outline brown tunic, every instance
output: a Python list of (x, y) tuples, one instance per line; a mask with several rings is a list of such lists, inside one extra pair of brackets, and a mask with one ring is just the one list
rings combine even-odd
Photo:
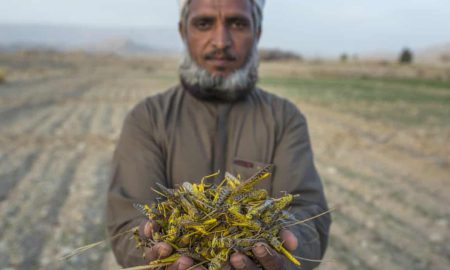
[[(284, 99), (256, 88), (242, 99), (234, 102), (224, 102), (201, 99), (192, 95), (181, 86), (177, 86), (161, 94), (147, 98), (134, 107), (127, 115), (114, 156), (111, 183), (108, 195), (107, 218), (108, 232), (112, 236), (138, 225), (143, 219), (132, 206), (133, 202), (150, 203), (157, 197), (152, 190), (156, 182), (171, 187), (178, 185), (185, 181), (197, 182), (203, 177), (219, 170), (223, 172), (228, 171), (243, 178), (249, 177), (261, 167), (267, 164), (274, 164), (274, 171), (271, 177), (259, 183), (259, 188), (266, 188), (274, 197), (278, 197), (284, 192), (301, 195), (290, 210), (301, 220), (328, 210), (321, 182), (314, 165), (313, 158), (306, 121), (295, 105)], [(299, 247), (293, 254), (312, 259), (320, 259), (325, 252), (331, 220), (328, 214), (307, 223), (311, 226), (294, 226), (290, 228), (299, 239)], [(140, 251), (136, 250), (134, 241), (127, 234), (111, 242), (118, 263), (125, 267), (145, 264)], [(312, 269), (318, 263), (309, 263), (303, 260), (301, 269)], [(294, 269), (293, 263), (287, 269)], [(219, 177), (210, 181), (220, 181)]]

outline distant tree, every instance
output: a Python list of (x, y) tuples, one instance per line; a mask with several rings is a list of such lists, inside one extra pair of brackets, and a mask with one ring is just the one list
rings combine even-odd
[(342, 53), (340, 57), (340, 61), (343, 62), (347, 62), (348, 58), (349, 58), (347, 54), (346, 53)]
[(413, 54), (411, 50), (407, 48), (404, 48), (400, 54), (399, 58), (399, 62), (402, 64), (409, 64), (413, 62)]

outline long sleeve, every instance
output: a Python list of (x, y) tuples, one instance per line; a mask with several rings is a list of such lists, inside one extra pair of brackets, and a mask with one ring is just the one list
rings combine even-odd
[[(300, 196), (292, 205), (291, 211), (298, 220), (303, 220), (321, 213), (328, 210), (327, 203), (325, 198), (321, 181), (314, 164), (313, 155), (306, 120), (304, 117), (293, 104), (288, 103), (285, 115), (286, 115), (282, 137), (277, 146), (274, 159), (274, 164), (276, 164), (272, 189), (274, 196), (280, 195), (279, 193), (283, 191), (293, 194), (299, 194)], [(309, 259), (317, 260), (322, 258), (326, 249), (331, 218), (328, 214), (300, 225), (296, 225), (289, 228), (297, 237), (299, 241), (299, 245), (294, 255)], [(302, 266), (300, 269), (312, 269), (320, 263), (301, 260)], [(290, 262), (288, 269), (298, 269)]]
[[(113, 158), (111, 180), (110, 187), (108, 192), (107, 211), (107, 226), (108, 232), (111, 237), (126, 231), (140, 224), (143, 218), (133, 207), (133, 203), (150, 203), (155, 199), (152, 190), (156, 182), (166, 185), (163, 152), (157, 141), (156, 129), (153, 128), (153, 122), (151, 118), (151, 109), (144, 101), (135, 107), (127, 116), (124, 122), (123, 128)], [(123, 267), (127, 267), (145, 264), (141, 251), (137, 250), (135, 243), (130, 234), (123, 234), (125, 235), (111, 241), (112, 247), (118, 263)]]

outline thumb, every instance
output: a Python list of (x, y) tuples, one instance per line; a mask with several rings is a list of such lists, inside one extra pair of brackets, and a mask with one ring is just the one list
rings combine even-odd
[(145, 220), (141, 222), (139, 226), (139, 234), (141, 238), (151, 238), (153, 233), (159, 231), (159, 227), (156, 222), (149, 220)]
[(298, 246), (298, 240), (294, 233), (289, 230), (285, 229), (282, 229), (280, 233), (280, 237), (284, 244), (283, 244), (285, 248), (291, 251), (294, 251)]

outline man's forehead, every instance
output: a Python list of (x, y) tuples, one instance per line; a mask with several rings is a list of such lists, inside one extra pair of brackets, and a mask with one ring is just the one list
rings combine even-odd
[[(187, 3), (191, 3), (196, 1), (198, 2), (202, 2), (202, 5), (206, 5), (208, 3), (212, 5), (216, 5), (225, 4), (231, 2), (233, 2), (233, 0), (179, 0), (180, 8), (180, 13), (181, 15), (181, 11)], [(243, 4), (249, 5), (252, 3), (256, 5), (259, 9), (261, 14), (265, 4), (265, 0), (238, 0), (235, 2), (240, 2)]]
[(244, 16), (247, 15), (251, 15), (251, 0), (191, 0), (190, 5), (190, 12), (192, 16), (201, 15), (213, 15), (217, 13), (228, 14), (232, 14), (234, 15), (239, 14)]

